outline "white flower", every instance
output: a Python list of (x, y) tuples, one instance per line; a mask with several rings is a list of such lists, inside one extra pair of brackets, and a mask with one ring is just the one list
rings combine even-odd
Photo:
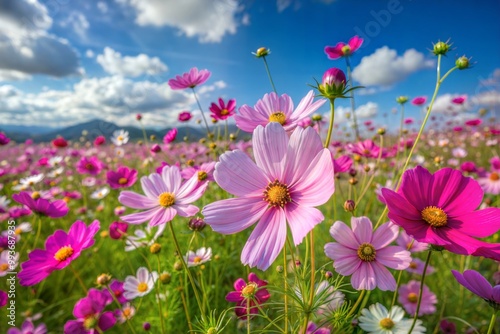
[[(413, 320), (411, 319), (404, 319), (405, 312), (400, 306), (393, 306), (389, 312), (384, 306), (379, 303), (377, 303), (370, 306), (369, 309), (363, 309), (359, 318), (359, 327), (368, 333), (379, 334), (407, 334), (411, 327)], [(426, 333), (426, 329), (422, 325), (422, 320), (417, 320), (416, 324), (411, 333), (414, 334)]]
[(10, 200), (5, 196), (0, 196), (0, 213), (9, 211), (8, 210), (8, 206), (10, 202)]
[(90, 197), (93, 199), (101, 199), (108, 195), (110, 191), (108, 187), (104, 187), (102, 188), (97, 190), (92, 193)]
[(162, 235), (166, 227), (166, 223), (158, 226), (157, 232), (153, 235), (152, 231), (152, 227), (148, 225), (145, 231), (138, 229), (134, 231), (135, 236), (131, 236), (127, 237), (126, 242), (125, 251), (131, 251), (137, 249), (141, 247), (151, 246), (156, 241), (158, 237)]
[(113, 132), (113, 137), (111, 137), (111, 141), (117, 146), (119, 146), (123, 145), (127, 143), (129, 139), (129, 134), (127, 131), (123, 130), (117, 130)]
[(155, 282), (158, 278), (158, 273), (154, 272), (150, 273), (145, 267), (138, 268), (136, 276), (127, 276), (124, 282), (124, 297), (128, 300), (130, 300), (147, 295), (154, 287)]
[(117, 310), (116, 311), (116, 316), (117, 320), (119, 323), (123, 323), (130, 319), (135, 315), (136, 311), (135, 307), (130, 304), (128, 302), (123, 305), (121, 309)]
[[(18, 264), (19, 257), (19, 253), (17, 253), (9, 259), (9, 250), (4, 250), (0, 255), (0, 277), (6, 276), (8, 272), (10, 272), (14, 271)], [(8, 263), (10, 259), (11, 263)]]
[(117, 157), (124, 157), (125, 153), (125, 150), (123, 148), (119, 147), (118, 146), (115, 150), (115, 153)]
[(188, 267), (192, 267), (200, 265), (211, 260), (212, 255), (212, 251), (211, 248), (207, 248), (203, 247), (196, 251), (196, 253), (192, 251), (189, 251), (187, 255), (184, 258), (186, 262)]
[(59, 166), (62, 161), (63, 161), (63, 157), (61, 156), (54, 156), (56, 157), (51, 157), (48, 161), (49, 166), (54, 167)]
[(61, 176), (64, 170), (64, 167), (59, 167), (51, 171), (47, 174), (48, 177), (53, 178), (60, 176)]
[(18, 191), (23, 191), (28, 189), (40, 182), (41, 182), (44, 177), (44, 173), (40, 173), (40, 174), (29, 176), (25, 178), (20, 179), (19, 184), (15, 185), (17, 186), (12, 187), (13, 190)]
[(87, 187), (93, 187), (96, 183), (96, 179), (93, 177), (87, 177), (82, 180), (82, 185), (86, 186)]

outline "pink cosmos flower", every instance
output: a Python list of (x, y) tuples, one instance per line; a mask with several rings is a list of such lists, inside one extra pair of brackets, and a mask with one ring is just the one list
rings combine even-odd
[(284, 128), (279, 124), (273, 122), (264, 127), (258, 125), (253, 135), (253, 145), (256, 164), (244, 152), (237, 150), (223, 154), (215, 168), (214, 177), (219, 186), (236, 197), (209, 204), (203, 210), (205, 221), (214, 231), (224, 234), (231, 234), (239, 232), (258, 222), (242, 251), (241, 258), (242, 263), (265, 270), (271, 265), (282, 249), (286, 239), (288, 221), (295, 245), (300, 244), (307, 233), (317, 224), (324, 220), (323, 214), (314, 207), (326, 203), (334, 191), (334, 178), (331, 154), (328, 150), (323, 148), (319, 135), (311, 128), (303, 129), (298, 126), (289, 138)]
[(104, 144), (105, 144), (106, 140), (106, 138), (105, 137), (101, 135), (102, 136), (97, 136), (94, 141), (94, 145), (96, 146), (100, 146)]
[(184, 258), (186, 263), (188, 267), (192, 267), (200, 265), (207, 262), (211, 260), (212, 256), (212, 249), (210, 248), (202, 247), (194, 252), (189, 250), (187, 254)]
[[(349, 171), (353, 163), (352, 159), (348, 156), (347, 155), (343, 155), (338, 158), (333, 160), (334, 170), (335, 174), (341, 173)], [(333, 158), (333, 154), (332, 157)]]
[(130, 214), (120, 218), (129, 224), (139, 224), (149, 220), (149, 226), (154, 226), (170, 222), (177, 214), (183, 217), (189, 217), (195, 215), (199, 210), (196, 206), (189, 204), (199, 199), (203, 195), (208, 183), (198, 186), (198, 177), (195, 175), (181, 185), (182, 179), (178, 166), (165, 166), (160, 174), (154, 173), (141, 178), (141, 182), (142, 188), (146, 196), (130, 191), (125, 191), (121, 192), (118, 199), (121, 204), (134, 209), (147, 209), (147, 211)]
[(303, 119), (307, 118), (324, 104), (326, 100), (320, 100), (313, 103), (314, 95), (312, 89), (301, 101), (295, 110), (291, 97), (286, 94), (279, 96), (273, 92), (264, 95), (263, 99), (259, 100), (253, 108), (246, 105), (239, 107), (239, 114), (235, 114), (236, 125), (242, 130), (246, 132), (253, 132), (258, 125), (266, 126), (269, 122), (276, 122), (282, 125), (288, 133), (293, 131)]
[(126, 237), (126, 233), (129, 225), (126, 223), (116, 221), (112, 223), (111, 222), (109, 229), (109, 234), (110, 238), (117, 240)]
[(189, 72), (181, 74), (182, 76), (177, 75), (174, 79), (169, 79), (168, 84), (172, 90), (180, 90), (188, 88), (193, 88), (207, 81), (211, 74), (211, 72), (205, 69), (199, 71), (196, 67), (192, 67)]
[(7, 304), (8, 300), (8, 295), (5, 291), (1, 290), (0, 291), (0, 308), (4, 307)]
[(107, 181), (111, 188), (115, 189), (122, 188), (127, 188), (132, 186), (136, 182), (137, 178), (137, 170), (129, 168), (125, 166), (117, 168), (117, 171), (108, 171), (106, 175)]
[(418, 96), (420, 97), (416, 97), (410, 102), (414, 105), (419, 106), (424, 105), (427, 99), (427, 97), (425, 96)]
[(491, 285), (480, 273), (474, 270), (465, 270), (463, 274), (460, 274), (458, 271), (452, 270), (452, 272), (459, 284), (463, 286), (467, 289), (483, 299), (491, 306), (496, 310), (500, 310), (500, 284), (493, 287)]
[(10, 138), (9, 138), (4, 134), (6, 133), (0, 132), (0, 146), (6, 145), (10, 142)]
[(81, 251), (94, 245), (94, 237), (100, 227), (99, 221), (95, 220), (92, 224), (87, 227), (83, 221), (76, 221), (70, 228), (68, 233), (62, 230), (58, 230), (53, 234), (47, 238), (45, 245), (46, 250), (36, 249), (29, 253), (29, 260), (21, 264), (22, 269), (18, 276), (20, 285), (25, 286), (29, 286), (34, 285), (40, 282), (50, 275), (55, 270), (62, 270), (74, 260), (80, 256)]
[(52, 202), (46, 199), (41, 197), (39, 192), (35, 192), (31, 193), (31, 195), (27, 192), (20, 192), (22, 193), (12, 195), (12, 199), (17, 202), (24, 205), (31, 210), (31, 211), (41, 215), (46, 216), (53, 218), (57, 218), (65, 216), (68, 213), (69, 209), (65, 201), (61, 200), (57, 200)]
[(163, 142), (166, 144), (168, 144), (174, 141), (175, 141), (176, 137), (178, 133), (178, 132), (177, 128), (172, 128), (174, 129), (169, 130), (165, 135), (163, 139)]
[(360, 48), (363, 42), (363, 39), (356, 35), (349, 40), (348, 44), (341, 42), (337, 43), (334, 47), (330, 46), (326, 46), (324, 50), (328, 57), (328, 58), (333, 60), (349, 56)]
[(182, 170), (181, 173), (183, 179), (190, 179), (193, 175), (197, 175), (198, 180), (200, 185), (206, 183), (210, 181), (214, 181), (213, 173), (216, 162), (208, 162), (202, 164), (199, 166), (188, 167)]
[(366, 217), (351, 217), (352, 230), (344, 223), (340, 221), (335, 222), (330, 230), (330, 235), (337, 241), (326, 244), (324, 248), (326, 255), (333, 260), (335, 271), (344, 276), (352, 275), (351, 284), (355, 290), (372, 290), (377, 287), (384, 291), (389, 290), (393, 292), (396, 288), (396, 281), (387, 268), (402, 270), (408, 267), (411, 261), (410, 253), (400, 246), (389, 246), (397, 237), (399, 229), (396, 225), (389, 223), (382, 224), (375, 232), (370, 220)]
[[(406, 284), (401, 285), (398, 291), (398, 301), (408, 313), (412, 316), (414, 316), (417, 308), (418, 299), (420, 287), (420, 282), (412, 280)], [(428, 287), (424, 283), (423, 288), (422, 297), (418, 314), (419, 317), (426, 314), (432, 314), (436, 312), (437, 298), (435, 294), (430, 291)]]
[(226, 104), (221, 97), (218, 100), (218, 105), (214, 103), (212, 103), (209, 109), (211, 112), (211, 117), (217, 120), (224, 120), (234, 115), (235, 113), (236, 102), (234, 99), (230, 99), (227, 103), (227, 106)]
[[(408, 272), (420, 275), (422, 275), (426, 263), (418, 258), (413, 258), (410, 264), (406, 270)], [(426, 269), (426, 276), (435, 272), (435, 268), (429, 265), (428, 265)]]
[(484, 177), (478, 178), (477, 182), (478, 182), (481, 187), (486, 194), (496, 195), (500, 194), (500, 173), (497, 171), (494, 171), (486, 174)]
[(189, 121), (192, 117), (192, 114), (188, 111), (184, 111), (180, 113), (179, 112), (178, 119), (181, 122), (185, 122)]
[(82, 157), (80, 161), (76, 164), (76, 167), (77, 171), (81, 174), (86, 174), (95, 175), (99, 174), (102, 169), (103, 169), (104, 165), (97, 157)]
[(124, 287), (124, 282), (123, 282), (113, 279), (110, 284), (108, 289), (110, 290), (106, 289), (102, 291), (106, 294), (111, 298), (113, 298), (111, 295), (112, 292), (114, 296), (119, 303), (122, 304), (126, 303), (128, 300), (125, 298), (124, 293), (125, 292)]
[(235, 291), (229, 292), (226, 296), (226, 301), (236, 303), (235, 312), (238, 318), (245, 320), (247, 320), (247, 308), (249, 305), (249, 314), (253, 315), (258, 313), (258, 309), (257, 305), (260, 305), (264, 303), (270, 298), (270, 294), (267, 289), (263, 288), (268, 284), (267, 281), (259, 279), (255, 273), (250, 273), (248, 276), (248, 283), (241, 278), (237, 279), (234, 283)]
[(363, 141), (355, 143), (356, 144), (348, 144), (348, 149), (353, 153), (363, 157), (372, 158), (378, 158), (378, 157), (380, 153), (380, 147), (375, 144), (372, 139), (367, 139)]
[(16, 328), (10, 328), (7, 330), (7, 334), (45, 334), (47, 333), (47, 329), (45, 324), (41, 324), (35, 327), (31, 320), (25, 320), (22, 325), (20, 329)]
[(87, 296), (79, 300), (75, 305), (73, 312), (73, 314), (77, 320), (71, 320), (66, 323), (64, 327), (64, 334), (97, 334), (106, 331), (114, 326), (116, 321), (112, 311), (104, 311), (105, 307), (113, 302), (111, 296), (102, 291), (92, 288), (89, 291)]
[(429, 246), (427, 243), (419, 242), (414, 239), (410, 236), (403, 230), (401, 230), (398, 237), (397, 236), (396, 242), (397, 244), (405, 249), (409, 250), (412, 253), (416, 252), (420, 252), (428, 250)]
[(500, 171), (500, 157), (496, 156), (492, 158), (489, 161), (492, 169), (496, 171)]
[(467, 121), (466, 120), (465, 125), (470, 126), (477, 126), (481, 124), (482, 122), (482, 120), (480, 119), (472, 119)]
[(459, 171), (448, 168), (444, 168), (433, 174), (420, 166), (409, 170), (404, 173), (400, 188), (397, 193), (389, 189), (381, 189), (389, 210), (388, 216), (394, 223), (400, 226), (417, 241), (441, 246), (451, 252), (459, 254), (481, 256), (500, 260), (500, 244), (491, 244), (475, 239), (489, 236), (497, 232), (500, 228), (500, 208), (488, 208), (481, 210), (474, 211), (482, 202), (483, 192), (479, 184), (471, 178), (463, 176)]
[(467, 100), (467, 96), (465, 95), (461, 95), (463, 96), (459, 96), (452, 99), (451, 102), (454, 104), (460, 105), (465, 104), (463, 103)]
[(329, 328), (323, 327), (319, 328), (314, 322), (310, 321), (306, 329), (306, 334), (330, 334), (331, 332)]

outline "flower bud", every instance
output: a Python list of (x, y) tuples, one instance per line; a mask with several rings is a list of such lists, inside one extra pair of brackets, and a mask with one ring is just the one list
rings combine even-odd
[(109, 228), (109, 236), (113, 239), (118, 240), (116, 239), (121, 239), (126, 233), (128, 229), (128, 224), (123, 222), (116, 221), (112, 223), (111, 224)]
[(345, 211), (349, 212), (353, 212), (355, 210), (356, 206), (355, 202), (352, 200), (346, 200), (344, 204), (344, 207)]
[(358, 182), (358, 180), (354, 177), (353, 177), (349, 179), (349, 183), (352, 185), (356, 185)]
[(169, 284), (171, 281), (171, 274), (167, 272), (163, 272), (159, 277), (160, 280), (162, 284)]
[(326, 279), (329, 279), (333, 277), (333, 273), (330, 271), (326, 271), (325, 274), (324, 273)]
[(97, 285), (102, 286), (107, 286), (109, 283), (111, 279), (111, 275), (107, 274), (102, 274), (98, 276), (96, 280)]
[(317, 122), (322, 120), (322, 115), (320, 114), (315, 114), (313, 115), (312, 116), (312, 120)]
[(156, 140), (156, 135), (151, 135), (150, 138), (151, 142), (152, 141)]
[(151, 152), (154, 153), (162, 152), (160, 151), (162, 150), (160, 146), (161, 145), (155, 144), (154, 144), (151, 148)]
[(409, 99), (409, 97), (407, 96), (400, 96), (396, 98), (396, 102), (400, 104), (405, 104)]
[(377, 131), (378, 134), (380, 135), (384, 135), (386, 133), (386, 129), (384, 128), (379, 128)]
[(161, 250), (161, 245), (158, 243), (153, 243), (150, 247), (150, 252), (153, 254), (158, 254)]
[(136, 120), (141, 121), (142, 117), (142, 115), (140, 114), (136, 114)]
[(149, 331), (151, 328), (151, 324), (149, 322), (145, 322), (144, 324), (143, 322), (143, 328), (145, 331)]
[(176, 261), (174, 264), (173, 268), (175, 269), (173, 270), (180, 271), (183, 269), (183, 266), (181, 262), (180, 261)]
[(276, 268), (276, 270), (278, 273), (282, 273), (284, 271), (284, 267), (280, 265), (279, 264)]
[(445, 55), (449, 50), (451, 46), (452, 45), (445, 42), (440, 41), (433, 45), (433, 53), (436, 55)]
[(455, 65), (456, 63), (457, 68), (460, 70), (466, 69), (470, 67), (470, 61), (466, 56), (462, 56), (457, 59)]
[(270, 49), (269, 49), (265, 47), (260, 47), (255, 53), (251, 53), (254, 55), (259, 58), (262, 57), (264, 57), (270, 54)]
[(203, 219), (203, 218), (196, 217), (189, 220), (188, 225), (189, 229), (193, 231), (201, 231), (205, 228), (206, 224)]

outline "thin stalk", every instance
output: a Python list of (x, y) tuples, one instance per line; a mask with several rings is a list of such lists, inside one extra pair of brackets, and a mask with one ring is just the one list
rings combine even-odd
[(487, 334), (489, 334), (493, 333), (493, 330), (495, 326), (496, 320), (497, 312), (496, 309), (492, 315), (489, 326)]
[(288, 296), (287, 292), (288, 288), (287, 275), (287, 259), (286, 254), (287, 246), (285, 242), (283, 249), (283, 264), (284, 282), (284, 286), (285, 290), (284, 295), (284, 315), (285, 319), (284, 328), (284, 333), (288, 333)]
[(246, 308), (247, 314), (246, 324), (247, 334), (251, 334), (250, 327), (250, 298), (247, 298)]
[(31, 248), (32, 250), (35, 249), (36, 246), (41, 233), (41, 227), (42, 223), (41, 216), (37, 214), (38, 220), (37, 234), (36, 234), (34, 243), (32, 248)]
[(192, 88), (193, 94), (194, 96), (201, 114), (206, 128), (207, 134), (207, 139), (210, 139), (210, 132), (208, 124), (204, 114), (203, 110), (199, 101), (196, 93), (194, 87)]
[(265, 65), (266, 71), (272, 87), (274, 92), (277, 94), (278, 94), (273, 81), (269, 68), (267, 61), (265, 56), (262, 57)]
[(417, 306), (413, 320), (411, 327), (408, 333), (409, 334), (411, 334), (413, 329), (414, 329), (416, 322), (418, 318), (418, 314), (420, 309), (423, 291), (424, 282), (426, 274), (427, 269), (429, 264), (432, 252), (433, 251), (428, 251), (428, 252), (427, 256), (422, 275), (420, 283), (420, 286), (418, 299)]
[[(361, 139), (359, 133), (359, 131), (357, 121), (355, 110), (355, 104), (353, 90), (350, 90), (351, 104), (353, 119), (354, 127), (356, 138), (359, 142)], [(347, 72), (348, 80), (351, 84), (352, 87), (353, 85), (351, 74), (351, 68), (350, 64), (349, 57), (345, 57), (346, 61)]]
[[(162, 309), (161, 299), (160, 295), (161, 291), (161, 283), (160, 279), (157, 279), (157, 284), (156, 288), (158, 293), (158, 308), (160, 321), (162, 330), (162, 334), (165, 334), (165, 327)], [(161, 272), (161, 265), (159, 256), (156, 254), (158, 265), (158, 273), (160, 276)]]
[[(115, 294), (107, 284), (106, 287), (106, 288), (112, 297), (112, 298), (117, 306), (118, 306), (118, 310), (122, 311), (122, 306), (117, 299), (117, 298)], [(136, 334), (136, 333), (131, 323), (130, 324), (130, 320), (127, 316), (126, 319), (125, 317), (126, 321), (132, 333)]]
[(330, 103), (330, 119), (329, 126), (327, 134), (327, 137), (325, 141), (324, 147), (327, 148), (328, 148), (331, 140), (331, 135), (333, 130), (334, 122), (334, 105), (335, 99), (333, 98), (331, 98), (329, 99)]
[(180, 286), (179, 290), (181, 297), (181, 299), (186, 317), (186, 318), (188, 322), (188, 326), (191, 332), (193, 329), (191, 323), (190, 313), (189, 312), (188, 307), (184, 293), (183, 285), (181, 275), (179, 275), (179, 278), (181, 286)]
[(77, 271), (73, 268), (72, 264), (70, 262), (69, 267), (73, 273), (75, 277), (84, 291), (85, 295), (87, 295), (88, 291), (80, 276)]
[(201, 314), (201, 315), (204, 321), (205, 320), (205, 316), (203, 312), (203, 307), (194, 280), (191, 273), (188, 268), (183, 256), (177, 239), (175, 233), (172, 222), (168, 223), (168, 224), (170, 228), (176, 249), (176, 250), (179, 255), (182, 264), (184, 269), (187, 274), (193, 289)]
[(366, 290), (362, 290), (357, 300), (347, 315), (346, 318), (347, 319), (354, 314), (356, 309), (363, 299), (364, 296), (366, 292)]

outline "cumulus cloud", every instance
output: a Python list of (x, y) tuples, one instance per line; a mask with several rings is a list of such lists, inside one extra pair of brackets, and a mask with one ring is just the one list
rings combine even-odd
[(136, 77), (143, 75), (155, 75), (167, 70), (167, 66), (157, 57), (152, 58), (144, 54), (140, 54), (134, 57), (128, 56), (123, 57), (120, 53), (106, 46), (103, 53), (97, 56), (97, 61), (107, 73), (114, 75), (119, 75), (123, 76)]
[(14, 70), (0, 70), (0, 82), (5, 81), (13, 81), (26, 80), (30, 78), (30, 75), (28, 75), (22, 72)]
[(452, 99), (464, 95), (462, 94), (451, 94), (447, 94), (439, 95), (434, 102), (432, 111), (436, 113), (453, 114), (459, 112), (463, 112), (471, 108), (470, 101), (466, 101), (463, 105), (452, 104)]
[(179, 29), (180, 33), (190, 37), (198, 37), (200, 42), (220, 42), (226, 34), (236, 34), (238, 23), (237, 14), (242, 10), (238, 4), (238, 0), (213, 0), (209, 1), (203, 0), (116, 0), (118, 2), (133, 9), (135, 13), (135, 22), (141, 26), (169, 26)]
[[(97, 118), (116, 123), (118, 125), (136, 125), (135, 114), (140, 113), (144, 115), (143, 121), (146, 126), (161, 127), (172, 125), (176, 122), (178, 113), (183, 110), (193, 110), (197, 105), (192, 95), (188, 92), (171, 90), (167, 83), (159, 83), (147, 81), (136, 81), (120, 76), (111, 76), (100, 78), (84, 78), (68, 90), (44, 90), (38, 93), (25, 93), (10, 85), (0, 85), (0, 124), (45, 124), (53, 126), (65, 126)], [(226, 86), (224, 82), (205, 85), (207, 91), (214, 91)]]
[[(373, 117), (377, 115), (379, 108), (377, 103), (373, 102), (368, 102), (356, 108), (356, 115), (357, 119), (364, 119)], [(352, 108), (348, 107), (339, 106), (335, 108), (335, 122), (337, 123), (352, 122)], [(326, 115), (329, 116), (329, 114)]]
[(434, 66), (432, 60), (426, 60), (424, 55), (414, 49), (406, 50), (403, 55), (399, 56), (396, 51), (386, 46), (378, 49), (371, 55), (363, 57), (359, 65), (355, 67), (352, 73), (353, 78), (362, 85), (369, 86), (389, 86), (394, 84), (403, 80), (411, 74), (419, 70)]
[(80, 12), (72, 11), (69, 16), (60, 22), (61, 27), (70, 27), (81, 39), (85, 40), (87, 37), (87, 30), (89, 29), (90, 25), (84, 14)]
[(65, 40), (52, 35), (47, 32), (52, 25), (52, 20), (48, 13), (47, 8), (36, 0), (2, 0), (2, 9), (0, 13), (0, 68), (3, 72), (3, 78), (8, 77), (20, 79), (27, 79), (33, 74), (44, 74), (59, 77), (75, 74), (80, 74), (84, 71), (79, 67), (78, 57), (74, 49)]
[(471, 98), (471, 100), (474, 104), (485, 107), (496, 107), (500, 106), (500, 91), (492, 90), (491, 91), (487, 91), (482, 93), (480, 93)]

